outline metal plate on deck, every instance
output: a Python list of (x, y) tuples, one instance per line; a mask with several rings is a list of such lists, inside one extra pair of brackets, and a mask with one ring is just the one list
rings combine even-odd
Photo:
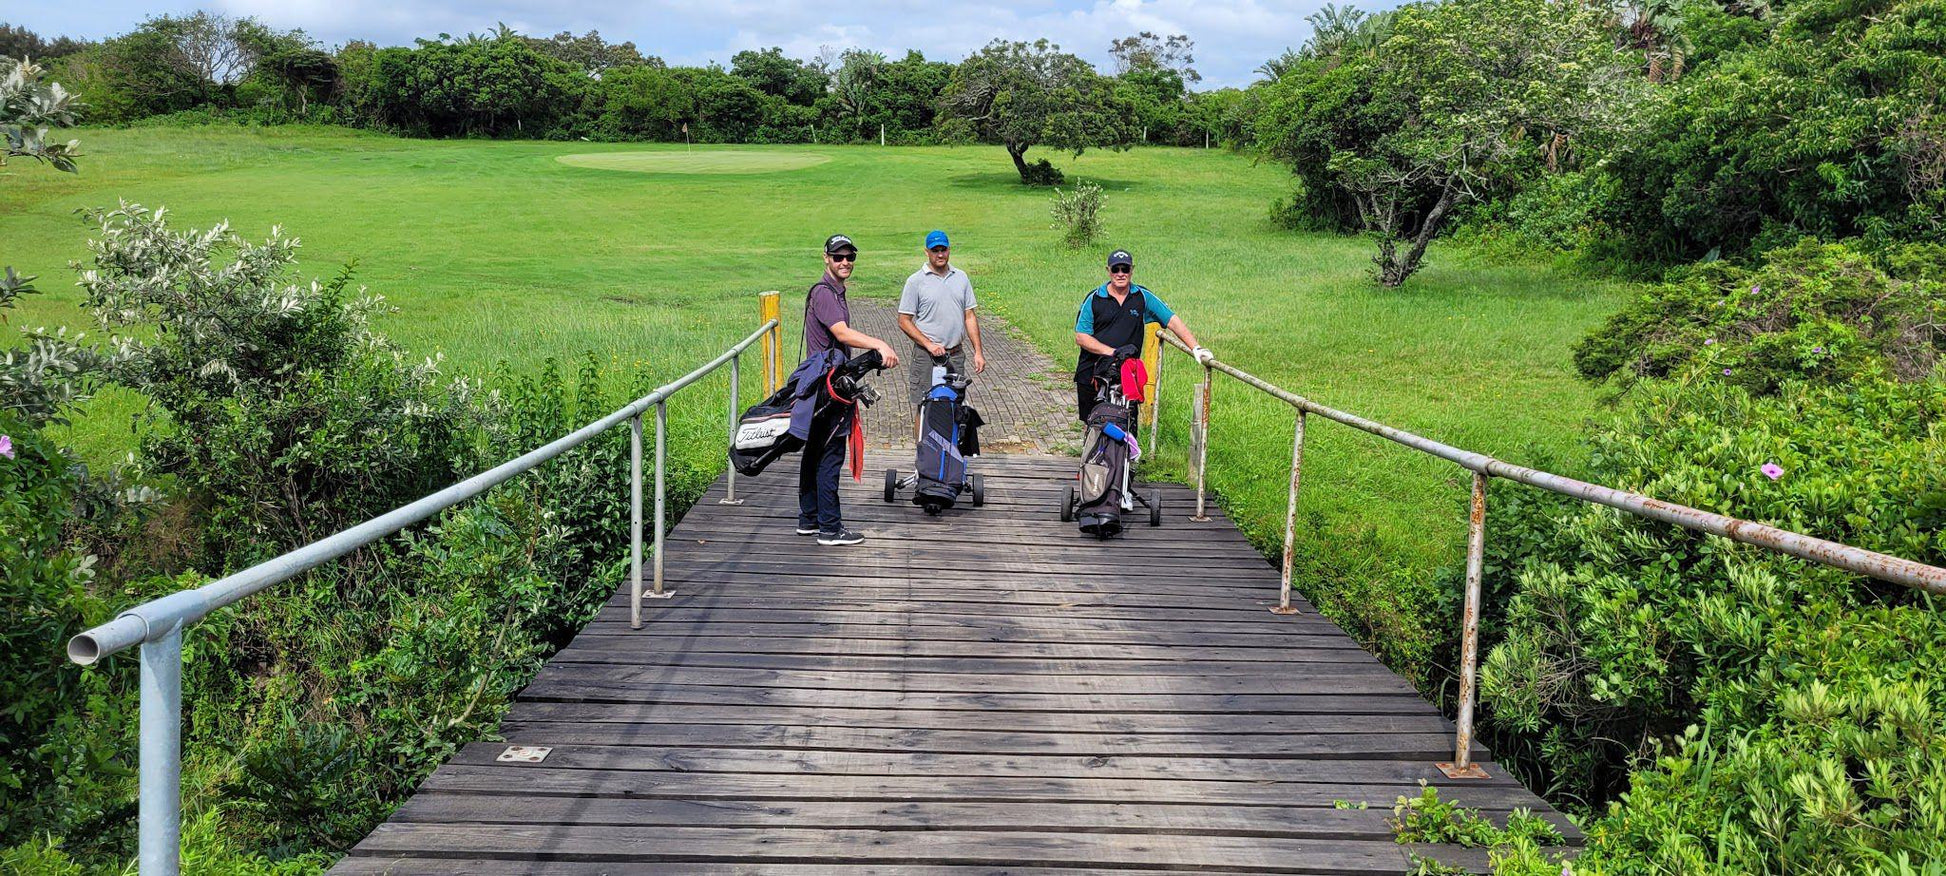
[(495, 760), (501, 762), (541, 763), (551, 751), (551, 747), (531, 746), (508, 746)]

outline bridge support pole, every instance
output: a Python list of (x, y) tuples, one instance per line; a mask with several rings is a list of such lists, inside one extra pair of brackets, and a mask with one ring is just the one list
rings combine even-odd
[(1469, 517), (1469, 532), (1463, 616), (1460, 699), (1458, 706), (1455, 760), (1450, 763), (1441, 763), (1436, 766), (1449, 778), (1488, 778), (1486, 771), (1470, 760), (1473, 737), (1474, 702), (1477, 679), (1477, 655), (1484, 545), (1485, 500), (1488, 476), (1477, 470), (1474, 474)]
[(1283, 547), (1279, 606), (1271, 609), (1272, 613), (1283, 615), (1293, 615), (1299, 612), (1290, 603), (1294, 556), (1294, 532), (1295, 514), (1301, 478), (1301, 463), (1306, 420), (1305, 412), (1300, 409), (1295, 419), (1292, 462), (1290, 472), (1286, 523)]
[(641, 628), (642, 579), (642, 448), (643, 428), (642, 417), (638, 414), (631, 419), (631, 553), (630, 579), (631, 583), (630, 616), (632, 630)]
[[(740, 352), (732, 356), (730, 363), (729, 405), (728, 424), (730, 443), (734, 446), (739, 420)], [(736, 470), (733, 465), (726, 468), (727, 488), (727, 497), (718, 503), (725, 505), (742, 505), (742, 500), (737, 500), (735, 492)]]
[(182, 627), (178, 621), (161, 638), (141, 643), (139, 693), (140, 704), (138, 850), (140, 876), (177, 876), (180, 870), (181, 676)]
[(649, 597), (659, 599), (669, 598), (675, 594), (664, 587), (664, 535), (666, 527), (666, 492), (665, 488), (667, 419), (666, 402), (658, 401), (656, 406), (654, 509), (653, 568), (653, 589)]

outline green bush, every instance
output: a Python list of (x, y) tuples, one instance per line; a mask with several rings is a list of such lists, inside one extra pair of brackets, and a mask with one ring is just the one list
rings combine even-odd
[(1025, 165), (1025, 169), (1021, 173), (1023, 183), (1032, 186), (1058, 186), (1065, 182), (1064, 174), (1047, 160), (1043, 158), (1033, 163)]
[(1666, 378), (1687, 370), (1762, 393), (1774, 392), (1784, 381), (1843, 382), (1862, 372), (1882, 372), (1908, 382), (1930, 376), (1946, 345), (1946, 334), (1938, 329), (1946, 315), (1946, 246), (1908, 244), (1870, 255), (1852, 246), (1807, 240), (1766, 254), (1760, 267), (1748, 268), (1721, 261), (1702, 265), (1634, 300), (1574, 347), (1576, 371), (1589, 380), (1616, 378), (1625, 387), (1642, 378)]
[(1082, 181), (1068, 191), (1056, 190), (1051, 212), (1054, 219), (1053, 228), (1063, 231), (1063, 241), (1071, 248), (1077, 249), (1095, 241), (1102, 232), (1100, 212), (1104, 199), (1103, 191), (1100, 186)]

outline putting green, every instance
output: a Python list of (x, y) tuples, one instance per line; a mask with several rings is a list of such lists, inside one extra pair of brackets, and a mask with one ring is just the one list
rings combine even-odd
[(707, 149), (688, 151), (644, 151), (581, 153), (559, 156), (558, 161), (575, 167), (648, 173), (706, 174), (756, 174), (796, 170), (830, 161), (828, 155), (798, 151), (784, 151)]

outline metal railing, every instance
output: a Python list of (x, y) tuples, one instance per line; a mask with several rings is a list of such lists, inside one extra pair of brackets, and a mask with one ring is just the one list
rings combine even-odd
[[(1213, 358), (1204, 365), (1203, 380), (1193, 388), (1189, 450), (1195, 478), (1197, 520), (1206, 520), (1206, 470), (1213, 375), (1220, 372), (1296, 408), (1282, 557), (1279, 605), (1271, 610), (1281, 615), (1297, 612), (1290, 604), (1295, 515), (1300, 484), (1306, 416), (1315, 414), (1457, 464), (1473, 473), (1462, 622), (1460, 694), (1454, 762), (1437, 764), (1451, 778), (1485, 778), (1487, 773), (1470, 759), (1477, 670), (1478, 628), (1485, 533), (1486, 489), (1489, 478), (1498, 477), (1595, 504), (1609, 506), (1634, 515), (1716, 535), (1743, 543), (1935, 594), (1946, 595), (1946, 569), (1819, 538), (1752, 521), (1743, 520), (1501, 461), (1483, 454), (1460, 449), (1311, 401)], [(1157, 333), (1160, 340), (1188, 355), (1190, 348), (1166, 330)], [(1151, 407), (1159, 418), (1160, 393)]]
[[(730, 367), (729, 428), (732, 441), (739, 416), (740, 354), (762, 339), (767, 394), (780, 381), (781, 324), (776, 314), (776, 292), (763, 295), (764, 321), (759, 329), (706, 364), (562, 438), (376, 518), (205, 585), (164, 596), (123, 611), (115, 619), (71, 638), (67, 656), (77, 664), (88, 665), (117, 652), (140, 644), (140, 688), (138, 859), (141, 876), (175, 876), (180, 868), (181, 656), (183, 629), (213, 612), (340, 557), (476, 496), (628, 421), (631, 435), (631, 628), (641, 628), (642, 582), (642, 510), (643, 415), (651, 406), (655, 409), (653, 575), (652, 599), (672, 596), (664, 587), (662, 540), (666, 529), (665, 498), (667, 399), (727, 363)], [(735, 470), (730, 469), (726, 504), (735, 504)]]

